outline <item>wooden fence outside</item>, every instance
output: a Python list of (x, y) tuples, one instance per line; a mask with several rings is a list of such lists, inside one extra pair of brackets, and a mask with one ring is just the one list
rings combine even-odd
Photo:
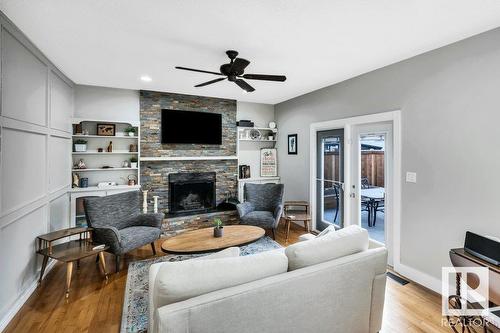
[[(367, 177), (370, 185), (375, 186), (384, 187), (384, 151), (361, 151), (361, 178)], [(339, 167), (339, 157), (338, 152), (332, 152), (330, 153), (325, 153), (324, 160), (324, 177), (325, 179), (338, 181)], [(330, 187), (328, 183), (324, 187)]]

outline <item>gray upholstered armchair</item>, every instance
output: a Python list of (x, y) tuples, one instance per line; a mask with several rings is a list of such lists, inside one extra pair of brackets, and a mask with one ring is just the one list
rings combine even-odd
[(94, 229), (93, 235), (95, 242), (106, 244), (110, 246), (109, 252), (114, 253), (116, 260), (116, 270), (118, 273), (120, 266), (120, 257), (127, 252), (150, 243), (154, 254), (156, 254), (156, 250), (153, 242), (160, 237), (163, 214), (145, 214), (141, 213), (141, 195), (139, 191), (131, 191), (123, 193), (101, 197), (93, 197), (84, 199), (84, 207), (88, 225)]
[(275, 237), (275, 230), (279, 223), (283, 209), (283, 199), (284, 185), (271, 183), (265, 184), (258, 184), (246, 183), (244, 186), (244, 194), (245, 202), (237, 205), (237, 209), (240, 217), (240, 224), (259, 226), (259, 227), (271, 229), (274, 239)]

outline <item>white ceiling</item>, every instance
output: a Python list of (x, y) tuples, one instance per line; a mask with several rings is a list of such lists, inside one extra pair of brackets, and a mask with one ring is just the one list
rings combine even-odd
[[(500, 26), (500, 0), (252, 0), (134, 0), (88, 0), (84, 1), (52, 0), (2, 0), (0, 8), (54, 63), (76, 83), (121, 88), (154, 90), (229, 98), (246, 101), (274, 104), (468, 37)], [(283, 74), (289, 79), (284, 83), (272, 83), (260, 81), (247, 81), (257, 89), (252, 93), (244, 94), (235, 84), (226, 81), (202, 88), (193, 88), (195, 84), (214, 79), (213, 75), (174, 70), (175, 65), (218, 71), (219, 66), (228, 60), (224, 52), (228, 49), (237, 49), (242, 57), (252, 62), (247, 68), (246, 73)], [(152, 76), (152, 82), (146, 83), (138, 79), (143, 75)]]

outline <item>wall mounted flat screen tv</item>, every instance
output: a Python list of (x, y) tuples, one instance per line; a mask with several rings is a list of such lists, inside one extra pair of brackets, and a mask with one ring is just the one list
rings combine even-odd
[(186, 111), (166, 109), (162, 109), (161, 120), (161, 135), (162, 143), (171, 144), (211, 144), (218, 145), (222, 144), (222, 115), (217, 113), (203, 112)]

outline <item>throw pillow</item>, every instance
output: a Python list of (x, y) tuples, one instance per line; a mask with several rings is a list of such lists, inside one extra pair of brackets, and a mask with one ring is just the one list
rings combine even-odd
[(288, 266), (288, 262), (287, 258), (284, 254), (279, 252), (270, 251), (258, 254), (240, 257), (222, 258), (207, 260), (191, 260), (176, 262), (171, 262), (163, 263), (158, 272), (155, 282), (155, 304), (157, 308), (169, 304), (178, 302), (214, 291), (231, 287), (286, 272)]
[(335, 232), (336, 230), (334, 226), (332, 225), (329, 226), (319, 233), (316, 237), (321, 237), (331, 232)]
[(288, 270), (290, 271), (324, 262), (363, 251), (368, 250), (369, 239), (367, 230), (363, 229), (358, 226), (350, 226), (333, 232), (329, 232), (323, 236), (315, 238), (305, 242), (301, 242), (291, 245), (286, 248), (285, 253), (288, 258)]

